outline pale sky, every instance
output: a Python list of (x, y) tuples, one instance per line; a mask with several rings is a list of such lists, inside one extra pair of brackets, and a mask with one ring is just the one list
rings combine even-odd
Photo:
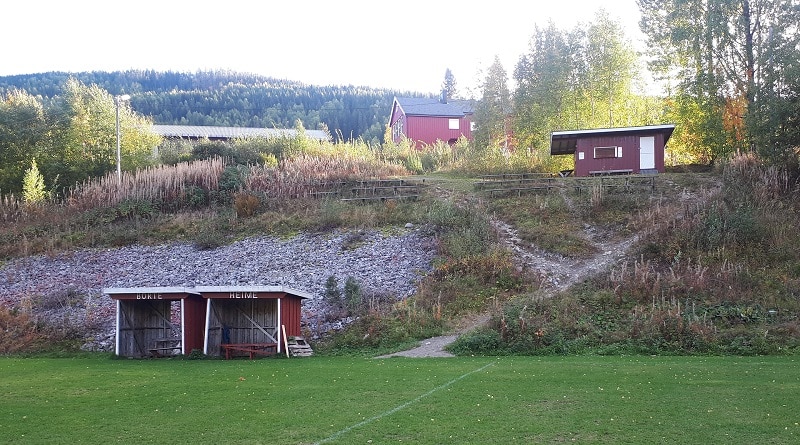
[(256, 1), (232, 0), (217, 2), (197, 0), (11, 0), (0, 8), (0, 76), (55, 71), (118, 71), (134, 69), (187, 72), (217, 69), (252, 73), (316, 85), (355, 85), (425, 93), (438, 93), (448, 67), (453, 73), (461, 94), (477, 89), (497, 54), (510, 79), (518, 58), (525, 53), (536, 25), (545, 26), (550, 19), (563, 31), (592, 20), (601, 7), (622, 25), (637, 50), (644, 46), (638, 28), (639, 12), (634, 0), (520, 0), (466, 1), (413, 0), (395, 1), (357, 0)]

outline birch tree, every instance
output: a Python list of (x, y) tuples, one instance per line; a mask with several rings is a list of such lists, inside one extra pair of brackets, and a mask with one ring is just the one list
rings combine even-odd
[(796, 0), (636, 0), (643, 16), (640, 25), (653, 52), (651, 67), (664, 77), (677, 80), (676, 96), (681, 96), (684, 103), (695, 102), (688, 110), (699, 107), (707, 117), (695, 131), (706, 135), (704, 143), (715, 158), (735, 151), (760, 149), (769, 157), (782, 150), (774, 145), (774, 127), (780, 127), (781, 123), (770, 110), (782, 103), (791, 95), (792, 78), (788, 77), (798, 62), (798, 23), (800, 19), (800, 2)]

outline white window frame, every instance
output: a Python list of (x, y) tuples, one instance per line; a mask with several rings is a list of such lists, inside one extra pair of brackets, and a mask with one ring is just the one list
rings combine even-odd
[(455, 118), (451, 118), (448, 120), (448, 124), (449, 130), (459, 130), (460, 128), (460, 119)]
[[(594, 147), (593, 154), (594, 159), (605, 159), (622, 158), (622, 146), (602, 146), (600, 147)], [(609, 151), (613, 150), (615, 156), (598, 156), (598, 150)]]

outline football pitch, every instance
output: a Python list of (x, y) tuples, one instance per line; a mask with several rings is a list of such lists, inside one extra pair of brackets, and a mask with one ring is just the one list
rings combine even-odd
[(794, 444), (800, 442), (800, 369), (797, 357), (664, 357), (636, 356), (402, 358), (380, 359), (325, 357), (248, 360), (126, 360), (99, 356), (87, 358), (0, 358), (0, 442), (16, 444), (63, 443), (105, 444), (114, 443), (195, 444), (413, 444), (604, 443), (679, 443), (683, 444), (742, 443)]

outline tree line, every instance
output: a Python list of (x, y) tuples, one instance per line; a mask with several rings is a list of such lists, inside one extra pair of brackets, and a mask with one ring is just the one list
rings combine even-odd
[(94, 72), (72, 73), (54, 72), (0, 77), (0, 94), (14, 90), (23, 90), (33, 96), (49, 100), (61, 95), (64, 83), (71, 78), (87, 85), (96, 85), (114, 95), (129, 94), (131, 109), (159, 124), (190, 125), (233, 126), (268, 128), (293, 128), (298, 120), (308, 129), (329, 131), (334, 138), (346, 140), (360, 138), (369, 143), (380, 143), (387, 121), (394, 96), (420, 96), (420, 93), (354, 86), (317, 86), (252, 74), (223, 71), (204, 71), (192, 73), (131, 70), (122, 72)]
[[(553, 167), (549, 154), (549, 134), (556, 130), (674, 123), (677, 127), (668, 147), (668, 164), (710, 163), (747, 150), (775, 163), (796, 163), (800, 138), (800, 0), (637, 0), (642, 16), (641, 27), (647, 37), (647, 54), (638, 55), (617, 21), (601, 9), (592, 21), (564, 30), (551, 24), (533, 29), (528, 52), (521, 55), (512, 72), (515, 88), (509, 88), (509, 75), (497, 58), (487, 71), (476, 103), (473, 151), (533, 156), (543, 169)], [(382, 145), (393, 97), (421, 94), (350, 86), (315, 86), (256, 75), (221, 71), (189, 73), (147, 71), (54, 73), (0, 77), (0, 192), (17, 191), (34, 158), (51, 188), (67, 186), (84, 179), (104, 174), (114, 169), (114, 95), (129, 94), (132, 98), (122, 106), (124, 170), (146, 164), (155, 137), (146, 131), (146, 123), (294, 128), (299, 123), (303, 128), (327, 130), (338, 142), (358, 139), (374, 146)], [(459, 98), (454, 74), (448, 68), (442, 86), (448, 97)], [(643, 75), (649, 70), (665, 88), (658, 94), (645, 89)]]
[[(23, 179), (30, 180), (26, 172), (37, 171), (45, 180), (46, 189), (57, 193), (89, 178), (102, 176), (116, 169), (116, 138), (117, 102), (111, 94), (97, 85), (87, 85), (70, 78), (63, 84), (59, 95), (44, 100), (24, 90), (13, 89), (0, 96), (0, 195), (21, 191)], [(121, 167), (125, 170), (134, 170), (153, 163), (152, 151), (161, 141), (161, 137), (153, 132), (150, 121), (132, 110), (127, 102), (119, 101)]]
[[(476, 111), (476, 142), (487, 147), (516, 146), (546, 156), (550, 133), (555, 130), (596, 128), (671, 123), (677, 124), (668, 153), (671, 163), (713, 163), (735, 153), (754, 152), (769, 162), (796, 165), (800, 143), (800, 49), (800, 1), (789, 0), (637, 0), (642, 16), (640, 27), (647, 37), (647, 54), (637, 54), (618, 23), (601, 9), (593, 22), (579, 24), (569, 30), (558, 29), (554, 24), (534, 29), (528, 52), (521, 56), (513, 71), (516, 89), (508, 89), (508, 75), (497, 58), (488, 71), (482, 86), (482, 96)], [(648, 70), (665, 87), (663, 92), (653, 93), (644, 88), (642, 74)]]

